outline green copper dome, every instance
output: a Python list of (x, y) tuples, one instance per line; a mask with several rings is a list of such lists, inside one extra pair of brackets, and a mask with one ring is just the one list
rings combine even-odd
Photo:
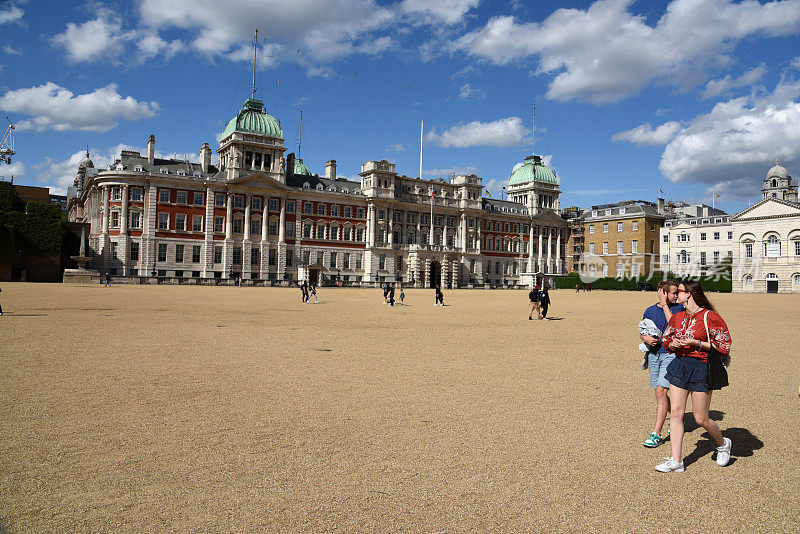
[(282, 130), (277, 120), (266, 112), (263, 107), (263, 102), (255, 99), (248, 99), (244, 103), (242, 108), (236, 116), (228, 122), (222, 134), (222, 139), (226, 138), (235, 132), (240, 132), (253, 134), (276, 138), (283, 138)]
[(508, 182), (509, 186), (534, 181), (559, 185), (559, 180), (554, 171), (543, 164), (539, 156), (529, 156), (521, 166), (512, 172)]
[(296, 158), (294, 165), (294, 175), (311, 175), (312, 173), (308, 168), (303, 162), (302, 158)]

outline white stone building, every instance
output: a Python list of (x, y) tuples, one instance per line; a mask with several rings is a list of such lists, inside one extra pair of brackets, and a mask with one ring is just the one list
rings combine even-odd
[(724, 259), (734, 257), (736, 243), (730, 220), (731, 216), (721, 210), (702, 204), (692, 205), (681, 203), (668, 207), (663, 207), (663, 200), (659, 199), (660, 208), (668, 216), (660, 230), (660, 270), (669, 271), (682, 276), (697, 276), (708, 273)]

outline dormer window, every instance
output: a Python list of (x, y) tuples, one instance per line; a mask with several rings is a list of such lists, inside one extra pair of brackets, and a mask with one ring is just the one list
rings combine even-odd
[(138, 165), (134, 167), (134, 171), (139, 172), (143, 172), (143, 167), (140, 165)]
[(625, 214), (626, 210), (626, 208), (624, 207), (620, 207), (619, 210), (619, 214), (621, 215)]
[(116, 170), (124, 170), (125, 167), (124, 166), (122, 163), (117, 163), (115, 167)]
[(194, 176), (192, 177), (201, 177), (201, 176), (200, 172), (196, 171), (194, 171), (192, 175)]
[(180, 169), (177, 171), (177, 175), (181, 176), (185, 176), (186, 174), (186, 172), (184, 170)]
[(310, 189), (310, 184), (308, 182), (304, 182), (302, 187), (304, 188), (302, 189)]
[(162, 174), (168, 174), (168, 169), (166, 168), (160, 168), (160, 171), (158, 171)]
[(324, 190), (324, 186), (320, 183), (321, 184), (317, 184), (316, 189), (322, 191), (320, 190)]

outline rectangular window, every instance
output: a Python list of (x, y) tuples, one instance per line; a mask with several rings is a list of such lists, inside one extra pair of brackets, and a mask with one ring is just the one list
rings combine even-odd
[(608, 233), (609, 226), (608, 223), (604, 223), (603, 226), (603, 233)]
[(225, 218), (221, 216), (215, 216), (214, 219), (214, 226), (213, 228), (214, 232), (218, 232), (220, 233), (224, 231)]
[(203, 193), (195, 192), (193, 194), (193, 204), (198, 205), (203, 205)]
[(251, 206), (253, 210), (260, 210), (261, 208), (261, 198), (259, 197), (252, 197), (251, 202)]
[(116, 211), (112, 211), (111, 214), (111, 227), (114, 228), (118, 228), (120, 224), (120, 212)]
[(268, 254), (268, 262), (269, 266), (276, 266), (277, 264), (277, 250), (272, 248), (270, 248)]
[(363, 242), (364, 240), (364, 229), (360, 228), (359, 228), (357, 229), (356, 230), (356, 241)]
[(362, 258), (360, 254), (357, 254), (355, 257), (355, 269), (362, 269)]
[(753, 256), (753, 245), (748, 243), (749, 244), (745, 244), (745, 257), (748, 258), (752, 258)]
[(331, 252), (330, 255), (330, 262), (329, 264), (330, 268), (336, 268), (336, 264), (337, 254), (336, 252)]
[(619, 262), (616, 265), (616, 275), (619, 279), (620, 278), (623, 276), (623, 264)]
[(384, 270), (386, 267), (386, 255), (384, 254), (380, 254), (379, 257), (379, 270)]
[(222, 261), (222, 246), (214, 246), (213, 256), (213, 260), (214, 264), (220, 264)]
[(215, 206), (219, 207), (223, 207), (226, 206), (226, 196), (223, 194), (215, 194)]
[[(378, 211), (378, 218), (379, 220), (383, 220), (386, 218), (385, 211), (386, 210), (380, 209)], [(436, 219), (440, 221), (442, 219), (439, 217)], [(438, 223), (441, 224), (441, 222)]]
[(338, 234), (339, 228), (335, 226), (332, 226), (330, 230), (330, 239), (335, 240), (339, 239), (338, 238)]
[(705, 251), (701, 251), (700, 254), (700, 263), (703, 267), (704, 266), (707, 264), (707, 258), (706, 253)]
[(293, 263), (293, 254), (294, 250), (290, 248), (289, 247), (286, 251), (286, 261), (285, 263), (286, 267), (292, 267)]
[(351, 229), (352, 228), (346, 227), (342, 229), (343, 235), (343, 240), (348, 241), (352, 240), (351, 239)]
[(111, 188), (111, 200), (121, 200), (121, 189), (119, 186), (115, 186)]
[(360, 219), (364, 219), (365, 218), (364, 209), (362, 208), (357, 208), (357, 215), (356, 217)]
[(617, 230), (618, 232), (622, 232), (623, 230), (623, 222), (618, 222), (617, 225)]
[(303, 254), (303, 264), (306, 265), (310, 265), (310, 252), (308, 251), (304, 251)]
[(192, 248), (192, 262), (195, 263), (199, 263), (201, 260), (201, 246), (199, 245), (193, 245)]
[(278, 210), (278, 206), (277, 199), (269, 199), (269, 211), (273, 212)]
[(130, 261), (138, 261), (139, 259), (139, 242), (131, 242), (130, 245), (130, 255), (129, 257)]
[(343, 210), (343, 216), (347, 218), (350, 218), (352, 215), (352, 210), (350, 206), (345, 206)]
[(317, 226), (316, 239), (325, 239), (325, 224), (321, 224)]
[(603, 242), (603, 253), (604, 255), (608, 254), (608, 242)]
[(666, 265), (667, 264), (669, 263), (669, 256), (665, 254), (665, 255), (662, 256), (662, 263)]
[(177, 214), (176, 217), (176, 230), (183, 231), (187, 230), (186, 229), (186, 224), (187, 218), (186, 214)]
[(295, 211), (295, 205), (294, 201), (286, 201), (286, 212), (289, 213), (294, 213)]
[(714, 251), (713, 254), (713, 260), (714, 264), (720, 263), (719, 262), (720, 258), (720, 252), (718, 251)]
[(706, 241), (706, 234), (705, 232), (701, 232), (700, 235), (700, 240), (702, 241)]
[(663, 241), (664, 243), (668, 243), (669, 241), (669, 236), (668, 234), (664, 234), (663, 237)]
[(339, 215), (339, 206), (337, 205), (332, 205), (331, 208), (331, 216), (338, 217)]
[(256, 236), (261, 234), (261, 219), (251, 219), (250, 224), (251, 224), (250, 231), (251, 235)]
[(594, 225), (589, 225), (589, 234), (593, 234), (595, 233), (594, 229)]
[(311, 214), (312, 212), (312, 207), (311, 203), (304, 203), (303, 206), (303, 213), (306, 214)]
[(159, 202), (164, 203), (169, 203), (170, 201), (170, 190), (168, 189), (160, 189), (159, 192)]
[(639, 265), (635, 263), (634, 262), (631, 266), (631, 276), (634, 277), (634, 278), (639, 276)]
[(324, 253), (322, 252), (317, 252), (316, 257), (316, 263), (320, 265), (324, 265)]
[(243, 234), (244, 220), (245, 219), (239, 218), (235, 218), (233, 221), (233, 233), (238, 234)]
[(177, 191), (176, 202), (177, 203), (182, 204), (186, 204), (187, 202), (187, 192), (185, 191)]
[(732, 231), (728, 231), (727, 234), (727, 239), (733, 239), (733, 233)]
[(307, 239), (311, 238), (311, 225), (304, 225), (303, 228), (303, 238)]
[(141, 213), (137, 211), (133, 211), (135, 212), (131, 212), (130, 219), (130, 227), (133, 228), (141, 228)]
[(271, 220), (268, 224), (268, 235), (271, 236), (277, 236), (277, 221)]
[(251, 265), (256, 266), (260, 265), (260, 249), (256, 247), (254, 247), (251, 251)]
[(590, 254), (594, 254), (595, 252), (595, 243), (590, 243), (589, 246), (589, 250)]
[(111, 257), (114, 259), (118, 259), (118, 243), (116, 242), (111, 242)]
[(617, 254), (623, 254), (623, 243), (622, 241), (618, 241), (617, 244)]
[(632, 221), (632, 229), (633, 231), (637, 231), (638, 229), (638, 221)]
[(158, 245), (157, 256), (157, 260), (160, 262), (166, 262), (167, 260), (167, 244), (165, 243), (159, 243)]
[(236, 208), (243, 208), (245, 203), (245, 200), (244, 196), (239, 195), (235, 195), (233, 198), (233, 207)]
[(350, 257), (351, 257), (350, 253), (343, 253), (343, 268), (348, 269), (350, 268)]
[(320, 215), (324, 215), (325, 213), (325, 205), (322, 203), (318, 203), (317, 208), (317, 214)]
[(633, 240), (632, 243), (632, 253), (638, 253), (638, 240)]
[(233, 250), (233, 264), (236, 265), (241, 265), (242, 263), (242, 248), (240, 247), (234, 247)]
[(285, 233), (286, 231), (286, 237), (292, 237), (292, 239), (295, 235), (295, 223), (293, 222), (288, 222), (286, 226)]
[(795, 254), (796, 256), (800, 256), (800, 240), (798, 240), (794, 242), (794, 248)]
[(167, 213), (159, 213), (158, 216), (158, 228), (161, 229), (169, 229), (169, 214)]
[(720, 238), (720, 232), (714, 232), (713, 235), (714, 240), (719, 240)]
[(140, 188), (131, 188), (130, 191), (131, 201), (142, 201), (143, 194), (143, 190)]
[(199, 215), (193, 215), (192, 220), (192, 231), (197, 232), (201, 232), (203, 228), (203, 217)]
[(603, 266), (602, 273), (604, 277), (607, 277), (608, 275), (608, 266), (607, 264), (603, 264)]
[(177, 244), (175, 247), (175, 262), (177, 263), (181, 263), (183, 262), (184, 250), (184, 245), (182, 244)]

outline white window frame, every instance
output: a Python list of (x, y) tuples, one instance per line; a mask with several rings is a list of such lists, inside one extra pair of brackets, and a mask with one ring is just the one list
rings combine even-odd
[(187, 214), (176, 214), (175, 223), (175, 229), (179, 231), (186, 231), (187, 218)]
[(158, 214), (158, 230), (170, 230), (170, 213), (160, 212)]

